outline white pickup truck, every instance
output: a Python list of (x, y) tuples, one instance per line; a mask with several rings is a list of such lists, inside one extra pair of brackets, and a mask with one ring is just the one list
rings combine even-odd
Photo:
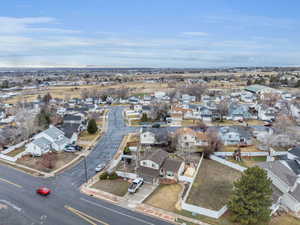
[(136, 180), (135, 178), (129, 187), (128, 190), (129, 193), (134, 193), (142, 186), (143, 182), (143, 178), (137, 178)]

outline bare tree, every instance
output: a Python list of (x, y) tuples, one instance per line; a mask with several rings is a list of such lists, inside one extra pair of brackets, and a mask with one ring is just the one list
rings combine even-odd
[(210, 130), (207, 132), (208, 142), (208, 147), (207, 145), (204, 149), (204, 156), (205, 158), (209, 158), (209, 156), (215, 152), (219, 151), (221, 150), (223, 146), (223, 142), (222, 141), (219, 137), (217, 130)]
[(49, 169), (53, 169), (55, 167), (57, 160), (57, 154), (52, 152), (48, 152), (48, 153), (43, 154), (41, 159), (40, 164), (43, 168)]
[(217, 108), (217, 113), (218, 113), (220, 117), (220, 121), (223, 121), (224, 116), (228, 115), (229, 108), (229, 104), (227, 100), (223, 100), (216, 106)]

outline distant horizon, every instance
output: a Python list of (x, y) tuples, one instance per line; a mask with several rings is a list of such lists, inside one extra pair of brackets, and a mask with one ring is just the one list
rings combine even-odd
[(151, 1), (132, 0), (128, 2), (119, 0), (109, 1), (90, 0), (86, 2), (74, 2), (53, 0), (40, 2), (32, 0), (12, 0), (3, 2), (1, 6), (0, 27), (0, 67), (86, 67), (86, 65), (95, 65), (99, 67), (194, 68), (245, 67), (271, 66), (286, 67), (299, 65), (300, 59), (300, 16), (299, 12), (300, 2), (296, 0), (291, 0), (287, 3), (281, 0), (275, 3), (271, 0), (258, 1), (222, 0), (201, 1), (191, 0), (187, 3), (179, 0)]

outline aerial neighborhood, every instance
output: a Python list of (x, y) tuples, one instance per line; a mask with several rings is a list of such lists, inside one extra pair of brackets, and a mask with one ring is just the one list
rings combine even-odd
[[(0, 134), (0, 160), (34, 176), (49, 177), (70, 173), (72, 177), (81, 177), (80, 189), (83, 193), (146, 213), (149, 209), (173, 215), (173, 221), (184, 221), (192, 223), (202, 221), (210, 223), (230, 220), (228, 215), (238, 215), (242, 212), (238, 208), (243, 197), (239, 188), (261, 188), (260, 183), (265, 185), (263, 190), (257, 189), (266, 205), (264, 209), (270, 216), (271, 220), (292, 215), (296, 218), (300, 213), (300, 92), (294, 87), (298, 82), (288, 88), (272, 75), (258, 76), (256, 71), (235, 79), (224, 76), (207, 77), (203, 79), (195, 78), (191, 72), (188, 77), (166, 76), (163, 80), (156, 74), (151, 78), (134, 75), (141, 80), (133, 81), (113, 80), (109, 82), (99, 81), (101, 85), (92, 83), (81, 85), (66, 82), (62, 84), (47, 82), (35, 89), (15, 90), (16, 95), (2, 95), (0, 114), (1, 123)], [(249, 203), (254, 200), (249, 196)]]

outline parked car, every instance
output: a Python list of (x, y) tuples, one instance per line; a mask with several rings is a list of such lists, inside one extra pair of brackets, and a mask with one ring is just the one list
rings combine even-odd
[(45, 196), (49, 195), (51, 192), (51, 190), (49, 188), (45, 187), (39, 187), (36, 191), (36, 193), (40, 195)]
[(75, 152), (77, 151), (73, 148), (65, 148), (64, 151), (67, 152)]
[(160, 124), (154, 124), (153, 123), (152, 128), (160, 128)]
[(105, 168), (105, 164), (103, 163), (100, 164), (95, 168), (95, 172), (99, 172), (103, 170)]
[(138, 178), (134, 180), (133, 181), (129, 187), (128, 190), (129, 193), (136, 193), (138, 189), (142, 186), (144, 182), (143, 183), (143, 178)]

